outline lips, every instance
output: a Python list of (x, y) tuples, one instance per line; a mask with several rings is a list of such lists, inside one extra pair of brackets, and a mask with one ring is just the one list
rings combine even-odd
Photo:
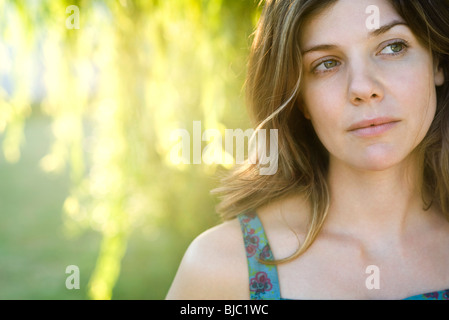
[(400, 120), (392, 118), (388, 118), (384, 117), (382, 118), (378, 118), (367, 120), (365, 120), (355, 123), (348, 128), (348, 131), (354, 131), (367, 128), (374, 128), (378, 126), (384, 126), (382, 125), (392, 124), (400, 121)]
[(372, 138), (380, 136), (387, 132), (396, 126), (401, 120), (390, 118), (377, 118), (375, 119), (366, 120), (359, 122), (355, 123), (348, 128), (348, 132), (362, 138)]

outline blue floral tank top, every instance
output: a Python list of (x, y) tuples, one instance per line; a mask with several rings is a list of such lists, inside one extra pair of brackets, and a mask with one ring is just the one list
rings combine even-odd
[[(276, 265), (267, 265), (261, 261), (273, 261), (274, 259), (262, 224), (255, 211), (248, 211), (237, 216), (239, 220), (243, 236), (248, 265), (250, 297), (251, 300), (286, 300), (281, 297), (279, 283), (278, 274)], [(405, 300), (449, 300), (449, 290), (445, 290), (421, 294), (406, 298)]]

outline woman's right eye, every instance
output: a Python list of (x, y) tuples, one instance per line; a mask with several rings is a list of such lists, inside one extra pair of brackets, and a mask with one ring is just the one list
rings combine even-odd
[(328, 59), (323, 61), (314, 68), (313, 70), (315, 73), (326, 72), (330, 71), (336, 67), (338, 67), (340, 64), (341, 63), (336, 60), (332, 59)]

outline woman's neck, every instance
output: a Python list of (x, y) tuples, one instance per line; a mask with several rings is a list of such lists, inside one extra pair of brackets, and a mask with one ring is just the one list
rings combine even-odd
[(345, 234), (349, 234), (358, 238), (362, 238), (368, 241), (387, 237), (393, 241), (397, 240), (413, 229), (418, 218), (424, 213), (423, 204), (420, 188), (422, 176), (418, 174), (418, 162), (409, 158), (400, 164), (382, 171), (366, 171), (351, 167), (335, 159), (331, 159), (329, 170), (328, 180), (331, 198), (329, 212), (323, 230)]

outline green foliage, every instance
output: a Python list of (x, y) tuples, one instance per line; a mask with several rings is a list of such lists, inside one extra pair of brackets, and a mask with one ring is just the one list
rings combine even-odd
[[(217, 201), (208, 194), (218, 183), (215, 173), (220, 165), (174, 165), (169, 155), (175, 143), (170, 137), (173, 130), (182, 128), (191, 132), (193, 121), (202, 121), (202, 129), (249, 128), (242, 93), (250, 38), (258, 12), (257, 3), (251, 0), (176, 0), (20, 1), (7, 0), (0, 3), (0, 56), (3, 62), (0, 67), (0, 74), (6, 74), (13, 84), (13, 90), (0, 87), (0, 129), (4, 158), (10, 162), (19, 161), (21, 148), (25, 148), (24, 125), (40, 112), (50, 119), (53, 139), (49, 152), (39, 160), (43, 171), (63, 174), (68, 171), (70, 183), (63, 205), (64, 213), (62, 218), (65, 233), (74, 236), (96, 231), (102, 238), (95, 266), (91, 273), (86, 297), (91, 299), (130, 298), (163, 299), (181, 258), (189, 242), (202, 231), (220, 221), (213, 210)], [(68, 28), (73, 12), (65, 12), (71, 4), (79, 8), (79, 29)], [(41, 85), (42, 96), (33, 97), (33, 79)]]

